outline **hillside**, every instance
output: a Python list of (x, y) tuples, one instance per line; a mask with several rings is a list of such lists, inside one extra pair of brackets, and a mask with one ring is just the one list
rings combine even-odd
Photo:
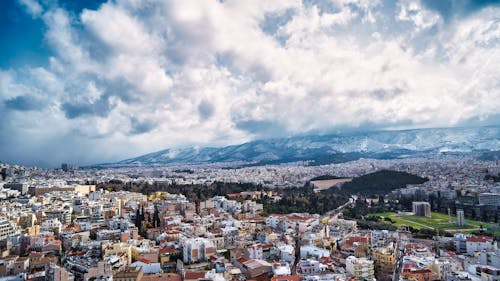
[(409, 184), (421, 184), (427, 181), (428, 179), (404, 172), (385, 170), (379, 171), (354, 178), (349, 182), (342, 185), (342, 191), (352, 194), (375, 195), (383, 195), (389, 193), (394, 190), (405, 187)]
[(479, 160), (488, 161), (495, 161), (500, 160), (500, 151), (498, 150), (496, 151), (492, 151), (486, 152), (479, 156), (478, 158)]
[(347, 162), (361, 158), (390, 159), (435, 154), (482, 152), (491, 151), (500, 148), (500, 127), (481, 127), (477, 128), (450, 128), (395, 131), (376, 131), (359, 133), (301, 136), (286, 138), (253, 141), (239, 145), (234, 145), (222, 147), (193, 147), (174, 149), (167, 149), (114, 163), (100, 165), (102, 166), (119, 166), (181, 164), (208, 163), (242, 163), (248, 165), (275, 164), (299, 161), (307, 161), (311, 165)]
[(282, 190), (282, 199), (278, 202), (274, 202), (272, 199), (264, 199), (260, 202), (264, 204), (264, 208), (267, 213), (279, 213), (306, 212), (323, 214), (329, 211), (333, 210), (347, 202), (352, 195), (384, 195), (395, 189), (403, 188), (408, 184), (421, 184), (428, 180), (418, 176), (403, 172), (384, 170), (354, 178), (350, 182), (344, 183), (341, 188), (333, 187), (316, 193), (310, 186), (291, 188)]

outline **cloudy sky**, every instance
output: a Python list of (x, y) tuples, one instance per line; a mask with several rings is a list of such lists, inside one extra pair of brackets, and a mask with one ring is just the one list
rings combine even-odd
[(66, 0), (0, 0), (0, 161), (42, 165), (56, 165), (62, 162), (85, 164), (118, 160), (170, 147), (228, 145), (255, 139), (303, 134), (361, 130), (490, 125), (500, 123), (500, 1), (434, 0), (379, 1), (375, 0), (262, 0), (116, 0), (112, 1)]

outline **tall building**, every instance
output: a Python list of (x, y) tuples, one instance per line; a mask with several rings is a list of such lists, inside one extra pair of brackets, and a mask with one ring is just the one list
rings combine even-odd
[(417, 216), (420, 216), (431, 217), (431, 210), (430, 203), (428, 202), (413, 202), (412, 205), (413, 214)]
[(464, 211), (462, 210), (457, 210), (456, 222), (458, 226), (464, 226), (466, 224), (464, 215)]

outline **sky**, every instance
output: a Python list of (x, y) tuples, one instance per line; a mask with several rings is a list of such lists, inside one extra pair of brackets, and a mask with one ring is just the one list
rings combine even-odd
[(192, 146), (221, 146), (259, 139), (334, 132), (464, 126), (500, 125), (500, 1), (444, 0), (409, 0), (399, 1), (365, 0), (196, 0), (108, 0), (0, 0), (0, 161), (27, 165), (56, 166), (63, 162), (82, 165), (115, 161), (162, 149)]

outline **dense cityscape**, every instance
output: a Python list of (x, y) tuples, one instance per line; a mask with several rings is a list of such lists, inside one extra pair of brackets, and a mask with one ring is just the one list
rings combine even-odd
[[(212, 280), (216, 281), (229, 280), (324, 280), (498, 280), (500, 276), (500, 251), (497, 247), (500, 213), (500, 163), (496, 161), (479, 161), (470, 156), (454, 156), (385, 160), (364, 159), (338, 164), (308, 166), (301, 163), (235, 168), (207, 164), (175, 166), (125, 167), (96, 167), (80, 168), (66, 163), (57, 169), (45, 169), (1, 164), (1, 234), (0, 280)], [(320, 213), (288, 212), (286, 208), (277, 213), (270, 213), (274, 205), (296, 204), (303, 199), (300, 194), (289, 195), (288, 191), (303, 188), (330, 199), (328, 191), (345, 192), (360, 179), (378, 171), (415, 175), (425, 179), (420, 184), (406, 184), (389, 192), (373, 190), (377, 184), (368, 182), (368, 191), (352, 193), (334, 209)], [(191, 187), (209, 188), (225, 183), (228, 187), (217, 189), (209, 199), (202, 189), (189, 193)], [(182, 187), (183, 193), (167, 193), (172, 187)], [(307, 202), (304, 210), (311, 210), (318, 202)], [(248, 190), (240, 191), (238, 185), (244, 185)]]

